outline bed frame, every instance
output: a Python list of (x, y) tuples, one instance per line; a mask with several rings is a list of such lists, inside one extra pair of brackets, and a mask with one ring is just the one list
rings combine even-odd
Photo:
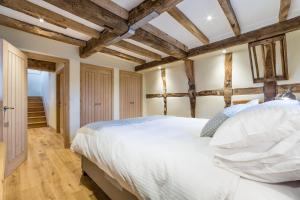
[(105, 172), (92, 162), (85, 157), (81, 155), (81, 160), (83, 175), (90, 177), (105, 194), (112, 200), (138, 200), (142, 198), (138, 198), (136, 194), (135, 195), (133, 191), (130, 191), (130, 186), (124, 181), (118, 181), (105, 173)]

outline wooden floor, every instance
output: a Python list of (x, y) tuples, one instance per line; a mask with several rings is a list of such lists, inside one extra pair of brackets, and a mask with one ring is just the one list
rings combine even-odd
[(69, 150), (63, 148), (63, 140), (60, 134), (57, 134), (48, 128), (37, 128), (28, 130), (28, 160), (20, 166), (14, 173), (5, 180), (6, 200), (42, 200), (46, 199), (57, 200), (76, 200), (97, 199), (106, 200), (107, 198), (103, 195), (92, 181), (87, 177), (82, 176), (80, 160), (80, 157)]

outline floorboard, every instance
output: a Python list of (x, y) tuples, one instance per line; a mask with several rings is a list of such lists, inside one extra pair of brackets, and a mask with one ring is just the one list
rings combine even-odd
[(61, 135), (54, 132), (48, 128), (36, 128), (28, 130), (28, 159), (11, 175), (5, 180), (5, 200), (31, 200), (35, 199), (42, 200), (46, 199), (55, 200), (93, 200), (97, 199), (104, 200), (108, 200), (105, 196), (90, 178), (82, 176), (80, 158), (79, 156), (67, 149), (63, 149), (63, 139)]

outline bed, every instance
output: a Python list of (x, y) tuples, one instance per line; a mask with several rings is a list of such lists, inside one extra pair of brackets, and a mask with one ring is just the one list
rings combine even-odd
[(277, 200), (295, 200), (300, 199), (300, 182), (293, 182), (282, 184), (266, 184), (244, 179), (234, 174), (215, 166), (213, 159), (213, 149), (209, 146), (210, 138), (199, 136), (201, 130), (208, 120), (165, 116), (154, 116), (142, 118), (94, 123), (79, 129), (77, 134), (72, 144), (72, 150), (82, 155), (82, 171), (91, 178), (112, 200), (144, 199), (159, 200), (157, 199), (188, 200), (264, 200), (268, 199)]

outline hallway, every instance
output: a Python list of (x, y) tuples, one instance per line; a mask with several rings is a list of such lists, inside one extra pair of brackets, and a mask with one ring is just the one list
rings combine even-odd
[(42, 200), (46, 199), (57, 200), (77, 200), (106, 199), (102, 193), (95, 194), (91, 191), (99, 191), (91, 180), (87, 177), (82, 177), (81, 168), (80, 157), (68, 150), (63, 148), (63, 140), (60, 134), (56, 133), (49, 128), (36, 128), (28, 130), (28, 160), (20, 166), (12, 175), (7, 178), (5, 182), (6, 200)]

